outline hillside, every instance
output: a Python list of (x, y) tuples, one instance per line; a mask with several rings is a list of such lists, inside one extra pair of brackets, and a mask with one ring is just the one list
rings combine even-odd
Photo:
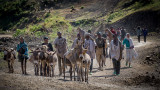
[[(95, 33), (100, 30), (101, 31), (112, 26), (116, 28), (124, 26), (127, 30), (129, 32), (134, 34), (134, 29), (138, 26), (146, 27), (148, 28), (150, 32), (158, 32), (160, 24), (158, 23), (160, 20), (160, 4), (160, 0), (91, 0), (93, 1), (87, 0), (76, 0), (66, 1), (60, 0), (56, 2), (48, 0), (42, 1), (44, 2), (37, 1), (38, 3), (37, 4), (35, 0), (18, 0), (14, 1), (3, 1), (0, 5), (1, 6), (0, 11), (4, 11), (0, 14), (0, 31), (3, 31), (8, 30), (15, 33), (13, 35), (16, 37), (22, 35), (28, 35), (36, 37), (42, 37), (47, 35), (52, 38), (52, 39), (56, 37), (56, 33), (57, 31), (61, 31), (66, 35), (64, 36), (70, 40), (67, 42), (72, 42), (71, 37), (75, 36), (76, 30), (77, 27), (81, 27), (82, 29), (89, 30), (89, 29), (94, 31)], [(11, 7), (6, 7), (6, 6), (10, 6)]]

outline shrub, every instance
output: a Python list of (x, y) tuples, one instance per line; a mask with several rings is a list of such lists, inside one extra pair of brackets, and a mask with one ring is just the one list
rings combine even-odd
[(45, 16), (46, 19), (48, 17), (52, 15), (48, 12)]
[(84, 5), (83, 7), (82, 5), (80, 9), (84, 9)]
[(30, 30), (28, 31), (32, 32), (35, 32), (43, 27), (40, 25), (32, 25), (34, 26), (30, 26)]
[(15, 37), (22, 35), (25, 35), (27, 29), (25, 28), (23, 29), (17, 29), (15, 33), (12, 35)]
[(1, 60), (4, 56), (4, 53), (2, 52), (0, 52), (0, 58)]

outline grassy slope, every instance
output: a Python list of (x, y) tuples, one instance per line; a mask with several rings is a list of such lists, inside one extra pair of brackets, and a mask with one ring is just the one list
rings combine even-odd
[(114, 8), (114, 12), (107, 15), (101, 18), (98, 19), (103, 19), (107, 21), (107, 22), (110, 21), (112, 21), (109, 23), (113, 23), (117, 22), (117, 21), (122, 19), (127, 16), (137, 12), (151, 10), (155, 11), (156, 10), (160, 10), (160, 0), (154, 0), (150, 3), (146, 5), (142, 5), (142, 3), (138, 2), (136, 2), (132, 5), (126, 8), (123, 8), (122, 10), (122, 6), (126, 3), (130, 1), (131, 0), (123, 0), (117, 5), (118, 6)]
[[(84, 6), (84, 8), (88, 8), (86, 4), (79, 5), (75, 6), (77, 12), (70, 12), (70, 7), (65, 9), (53, 10), (49, 13), (47, 12), (41, 15), (39, 15), (39, 11), (37, 15), (35, 14), (34, 18), (33, 19), (32, 17), (34, 23), (29, 23), (24, 26), (25, 27), (21, 29), (17, 29), (15, 33), (14, 32), (14, 36), (25, 35), (30, 35), (38, 37), (46, 36), (46, 35), (50, 37), (52, 41), (56, 37), (56, 33), (57, 31), (61, 31), (68, 40), (69, 43), (72, 42), (73, 37), (72, 36), (77, 32), (72, 32), (78, 27), (87, 27), (87, 29), (92, 29), (93, 26), (97, 26), (101, 24), (104, 19), (108, 24), (108, 21), (112, 21), (109, 23), (113, 23), (124, 18), (125, 17), (136, 12), (148, 10), (160, 10), (160, 0), (153, 0), (153, 2), (149, 4), (143, 6), (141, 3), (137, 2), (133, 4), (126, 8), (122, 8), (123, 5), (132, 0), (121, 0), (114, 8), (113, 12), (112, 13), (108, 13), (102, 17), (97, 16), (97, 13), (96, 16), (94, 16), (93, 12), (83, 12), (79, 17), (77, 13), (81, 13), (80, 11), (81, 6)], [(27, 22), (32, 18), (27, 17), (23, 18), (21, 18), (21, 20), (16, 24), (14, 28), (18, 28), (18, 26), (22, 26), (20, 25)], [(65, 16), (69, 14), (74, 14), (74, 13), (78, 16), (73, 18), (75, 19), (65, 19)], [(48, 33), (47, 34), (45, 30), (43, 33), (43, 27), (45, 27), (46, 29), (50, 29), (52, 30)], [(71, 22), (75, 24), (77, 25), (71, 25)], [(92, 14), (93, 14), (92, 17), (88, 17)], [(90, 6), (93, 4), (89, 4), (91, 5), (87, 5)], [(86, 18), (87, 16), (87, 20)]]

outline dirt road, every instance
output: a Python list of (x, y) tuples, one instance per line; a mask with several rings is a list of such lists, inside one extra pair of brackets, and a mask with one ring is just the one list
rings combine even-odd
[[(28, 62), (27, 65), (27, 70), (29, 75), (22, 75), (21, 72), (20, 64), (17, 59), (14, 64), (15, 71), (13, 74), (7, 73), (8, 71), (7, 64), (4, 60), (0, 59), (0, 90), (16, 90), (20, 89), (29, 90), (33, 90), (37, 89), (44, 90), (65, 89), (82, 90), (87, 89), (91, 90), (95, 89), (99, 90), (102, 89), (117, 90), (144, 89), (152, 90), (155, 89), (159, 90), (159, 85), (158, 87), (159, 82), (156, 84), (151, 85), (149, 82), (143, 81), (143, 77), (147, 76), (146, 75), (146, 72), (153, 74), (155, 76), (154, 80), (159, 80), (160, 73), (158, 74), (153, 71), (158, 70), (156, 71), (160, 72), (158, 68), (155, 68), (155, 65), (160, 65), (156, 63), (155, 64), (150, 66), (150, 65), (143, 64), (144, 58), (148, 55), (153, 51), (155, 51), (155, 48), (160, 45), (160, 39), (156, 37), (149, 37), (149, 39), (147, 43), (142, 42), (138, 43), (135, 37), (133, 37), (134, 42), (136, 51), (138, 52), (139, 58), (135, 60), (133, 60), (132, 64), (132, 68), (129, 68), (125, 66), (125, 60), (121, 60), (121, 74), (117, 76), (112, 75), (113, 71), (112, 65), (112, 61), (108, 58), (106, 60), (106, 66), (103, 71), (99, 71), (98, 69), (98, 65), (96, 60), (94, 60), (94, 64), (93, 67), (94, 67), (92, 75), (89, 75), (89, 83), (74, 81), (70, 81), (69, 75), (67, 72), (67, 79), (63, 81), (63, 77), (59, 77), (58, 74), (58, 69), (56, 65), (55, 75), (57, 76), (53, 77), (34, 76), (34, 71), (32, 63)], [(139, 78), (136, 77), (141, 77)]]

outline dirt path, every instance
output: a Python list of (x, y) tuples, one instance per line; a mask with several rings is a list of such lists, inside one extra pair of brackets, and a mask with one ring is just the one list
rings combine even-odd
[(13, 36), (9, 34), (8, 35), (4, 34), (0, 34), (0, 38), (9, 37), (7, 38), (12, 38)]
[(15, 72), (12, 74), (7, 73), (7, 65), (5, 61), (1, 60), (0, 61), (0, 90), (11, 89), (17, 90), (18, 89), (29, 89), (33, 90), (38, 89), (42, 90), (47, 89), (47, 90), (54, 89), (75, 89), (80, 90), (88, 89), (92, 90), (95, 89), (99, 90), (101, 89), (117, 90), (140, 89), (155, 89), (158, 87), (150, 86), (126, 86), (128, 85), (124, 84), (124, 81), (129, 79), (130, 78), (135, 77), (142, 74), (146, 73), (146, 71), (151, 70), (153, 70), (153, 68), (146, 66), (140, 64), (142, 57), (141, 59), (142, 51), (143, 51), (154, 46), (153, 43), (156, 43), (156, 45), (159, 45), (159, 42), (155, 42), (154, 40), (149, 40), (149, 42), (145, 43), (144, 42), (138, 43), (134, 37), (135, 48), (138, 53), (140, 56), (137, 60), (133, 60), (132, 64), (132, 68), (129, 68), (125, 66), (125, 60), (122, 60), (121, 63), (121, 74), (118, 76), (116, 76), (112, 75), (113, 71), (112, 66), (112, 62), (108, 57), (106, 60), (106, 66), (103, 71), (100, 71), (96, 68), (98, 68), (98, 65), (96, 60), (94, 60), (93, 70), (93, 74), (91, 75), (89, 75), (89, 84), (85, 83), (86, 82), (70, 81), (68, 72), (67, 75), (67, 79), (63, 81), (63, 77), (59, 77), (58, 74), (58, 70), (57, 65), (55, 72), (56, 76), (51, 78), (51, 77), (34, 76), (34, 71), (32, 63), (28, 62), (27, 65), (27, 70), (29, 75), (26, 76), (21, 74), (20, 64), (17, 59), (14, 64)]

